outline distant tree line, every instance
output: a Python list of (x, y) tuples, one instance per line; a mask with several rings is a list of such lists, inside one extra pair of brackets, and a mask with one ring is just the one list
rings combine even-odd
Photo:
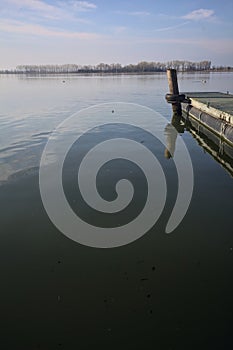
[(213, 70), (232, 70), (232, 67), (215, 66), (211, 67), (211, 61), (205, 60), (198, 62), (183, 61), (177, 60), (173, 60), (165, 63), (159, 62), (149, 62), (143, 61), (136, 64), (121, 65), (120, 63), (111, 63), (113, 64), (100, 63), (97, 65), (84, 65), (74, 64), (52, 65), (21, 65), (17, 66), (15, 70), (4, 70), (0, 71), (2, 73), (15, 73), (38, 74), (58, 74), (63, 73), (67, 74), (72, 73), (142, 73), (165, 72), (168, 68), (173, 68), (180, 72), (206, 71)]
[(156, 62), (149, 62), (143, 61), (136, 64), (130, 64), (123, 66), (119, 63), (105, 64), (107, 63), (100, 63), (97, 65), (81, 65), (75, 64), (53, 65), (22, 65), (16, 67), (16, 71), (20, 72), (29, 73), (37, 73), (41, 74), (52, 73), (136, 73), (159, 72), (165, 72), (169, 68), (173, 68), (179, 71), (209, 70), (211, 66), (211, 62), (209, 61), (194, 62), (184, 61), (171, 61), (166, 63)]

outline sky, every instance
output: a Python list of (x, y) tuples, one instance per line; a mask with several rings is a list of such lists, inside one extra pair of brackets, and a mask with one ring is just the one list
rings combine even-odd
[(165, 62), (178, 59), (194, 61), (211, 60), (212, 65), (233, 65), (233, 0), (103, 0), (84, 1), (68, 0), (0, 0), (0, 69), (10, 69), (22, 64), (62, 64), (69, 63), (94, 65), (101, 62), (108, 63), (134, 64), (141, 61), (156, 61)]

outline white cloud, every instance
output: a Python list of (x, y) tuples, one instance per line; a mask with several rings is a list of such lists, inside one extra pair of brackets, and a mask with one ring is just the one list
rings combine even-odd
[(71, 0), (66, 1), (62, 0), (56, 2), (58, 6), (52, 5), (49, 4), (42, 0), (7, 0), (7, 3), (12, 4), (14, 4), (22, 8), (27, 8), (33, 10), (46, 11), (50, 11), (60, 6), (66, 5), (69, 6), (73, 7), (74, 9), (82, 11), (83, 10), (94, 9), (98, 7), (93, 3), (87, 1), (83, 1)]
[(10, 4), (14, 8), (10, 8), (10, 12), (15, 10), (16, 11), (22, 10), (26, 13), (35, 14), (38, 18), (42, 17), (50, 19), (63, 19), (74, 18), (74, 13), (84, 12), (96, 9), (97, 6), (93, 3), (86, 1), (77, 1), (73, 0), (67, 1), (58, 1), (53, 5), (49, 4), (42, 0), (2, 0), (5, 4), (9, 6)]
[(190, 20), (202, 20), (209, 19), (213, 18), (214, 12), (213, 10), (209, 9), (199, 9), (191, 12), (182, 17), (182, 18)]
[(14, 5), (18, 8), (25, 9), (27, 9), (35, 11), (50, 12), (57, 8), (40, 0), (8, 0), (7, 3), (10, 4)]
[(75, 9), (79, 11), (85, 11), (93, 9), (96, 9), (97, 8), (96, 4), (86, 1), (81, 1), (69, 0), (71, 1), (66, 1), (67, 4), (71, 6)]
[(133, 11), (135, 12), (130, 12), (127, 14), (134, 16), (146, 16), (150, 15), (150, 13), (145, 11)]
[(154, 30), (159, 32), (173, 30), (183, 26), (189, 23), (189, 21), (188, 21), (172, 26), (170, 26), (161, 28)]
[(84, 39), (96, 39), (101, 36), (95, 33), (83, 32), (76, 32), (60, 30), (55, 28), (49, 28), (41, 25), (33, 24), (29, 24), (24, 22), (13, 20), (1, 20), (0, 25), (0, 31), (8, 32), (13, 33), (31, 35), (51, 37), (73, 38)]
[(146, 16), (150, 15), (150, 13), (146, 11), (133, 11), (131, 12), (123, 11), (117, 10), (119, 11), (114, 11), (114, 13), (122, 15), (137, 16)]

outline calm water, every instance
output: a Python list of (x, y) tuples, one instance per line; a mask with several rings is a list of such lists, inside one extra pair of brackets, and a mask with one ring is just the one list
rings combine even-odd
[[(233, 192), (231, 171), (228, 157), (221, 164), (193, 136), (194, 132), (185, 131), (182, 136), (192, 158), (194, 173), (194, 193), (188, 212), (179, 227), (170, 235), (163, 233), (175, 200), (177, 191), (177, 176), (172, 159), (165, 159), (161, 147), (153, 143), (149, 135), (130, 128), (95, 130), (88, 136), (82, 148), (76, 146), (73, 150), (73, 158), (67, 160), (65, 176), (65, 190), (74, 211), (80, 207), (80, 196), (75, 194), (73, 164), (93, 145), (108, 137), (127, 136), (141, 142), (157, 154), (166, 175), (168, 186), (168, 197), (164, 211), (155, 226), (143, 237), (128, 245), (112, 249), (95, 249), (73, 242), (56, 229), (47, 216), (40, 197), (38, 168), (43, 150), (50, 134), (58, 124), (77, 111), (96, 104), (116, 101), (136, 103), (149, 107), (159, 112), (170, 122), (171, 118), (171, 108), (163, 98), (168, 90), (166, 76), (162, 74), (145, 76), (48, 76), (44, 77), (0, 76), (0, 206), (1, 210), (0, 259), (1, 293), (0, 303), (1, 317), (1, 347), (5, 349), (88, 349), (100, 346), (104, 349), (148, 348), (151, 341), (155, 349), (232, 349), (233, 343), (232, 329), (233, 325), (233, 284), (232, 280), (233, 264), (232, 207)], [(118, 160), (99, 176), (99, 189), (107, 200), (113, 200), (113, 184), (127, 174), (137, 190), (134, 199), (134, 204), (120, 217), (92, 213), (82, 202), (81, 211), (85, 220), (106, 227), (112, 227), (117, 223), (122, 225), (139, 213), (145, 202), (146, 184), (140, 171), (131, 164)], [(179, 76), (180, 91), (212, 91), (233, 92), (233, 73), (215, 73), (211, 74), (185, 74)]]

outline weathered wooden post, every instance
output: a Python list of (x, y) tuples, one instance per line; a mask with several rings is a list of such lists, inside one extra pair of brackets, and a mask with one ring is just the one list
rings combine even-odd
[(172, 104), (173, 113), (178, 116), (181, 116), (182, 113), (181, 108), (181, 102), (185, 99), (185, 95), (181, 94), (180, 96), (179, 91), (177, 79), (177, 73), (175, 69), (169, 69), (167, 70), (167, 74), (169, 89), (169, 94), (166, 94), (166, 98), (167, 102)]
[(184, 128), (180, 123), (182, 115), (181, 104), (185, 99), (185, 95), (179, 93), (177, 78), (177, 73), (175, 69), (168, 69), (167, 74), (169, 89), (169, 93), (165, 97), (168, 103), (172, 104), (173, 115), (172, 117), (171, 124), (168, 124), (165, 129), (165, 133), (167, 145), (164, 154), (167, 159), (173, 157), (175, 149), (175, 145), (177, 136), (179, 132), (184, 132)]
[(179, 91), (177, 79), (177, 73), (175, 69), (168, 69), (167, 71), (167, 75), (169, 88), (170, 94), (177, 95), (179, 95)]

